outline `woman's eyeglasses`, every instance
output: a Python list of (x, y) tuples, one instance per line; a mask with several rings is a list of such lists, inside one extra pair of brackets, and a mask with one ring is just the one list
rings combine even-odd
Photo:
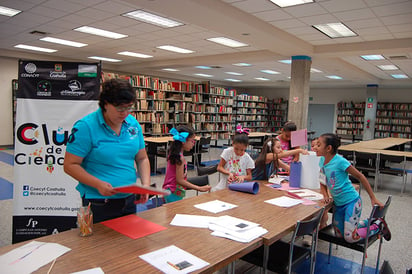
[(134, 106), (133, 105), (131, 106), (114, 106), (117, 111), (119, 112), (123, 112), (125, 111), (130, 112), (134, 110)]

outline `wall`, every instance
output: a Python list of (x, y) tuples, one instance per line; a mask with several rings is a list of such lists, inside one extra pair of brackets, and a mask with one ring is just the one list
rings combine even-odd
[(0, 116), (0, 146), (5, 145), (9, 145), (13, 144), (13, 134), (12, 127), (13, 129), (12, 112), (12, 79), (17, 79), (18, 73), (18, 60), (13, 58), (0, 57)]

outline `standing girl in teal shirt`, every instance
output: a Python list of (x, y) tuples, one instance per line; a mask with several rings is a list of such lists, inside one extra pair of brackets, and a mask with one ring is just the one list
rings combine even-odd
[[(319, 164), (320, 168), (321, 184), (321, 191), (324, 197), (325, 202), (329, 202), (329, 196), (327, 192), (328, 187), (333, 199), (334, 205), (333, 227), (334, 226), (336, 235), (342, 237), (348, 242), (352, 243), (366, 237), (367, 226), (367, 221), (360, 221), (362, 206), (362, 201), (360, 196), (353, 186), (349, 178), (349, 174), (357, 178), (369, 195), (372, 205), (378, 205), (383, 208), (383, 205), (375, 196), (365, 176), (340, 155), (337, 154), (337, 150), (340, 145), (340, 140), (338, 136), (327, 132), (319, 137), (317, 149), (317, 155), (321, 157)], [(370, 226), (371, 233), (375, 234), (382, 228), (385, 239), (390, 240), (390, 233), (385, 221), (380, 219)]]

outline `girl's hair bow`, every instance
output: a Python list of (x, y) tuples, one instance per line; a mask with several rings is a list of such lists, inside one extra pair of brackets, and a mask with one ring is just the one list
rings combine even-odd
[(236, 132), (240, 134), (245, 133), (246, 135), (250, 135), (249, 134), (250, 129), (248, 128), (242, 128), (242, 127), (239, 123), (236, 128)]
[(184, 142), (182, 143), (186, 142), (187, 137), (189, 136), (189, 132), (179, 132), (174, 128), (172, 128), (169, 133), (173, 135), (173, 139), (177, 141)]

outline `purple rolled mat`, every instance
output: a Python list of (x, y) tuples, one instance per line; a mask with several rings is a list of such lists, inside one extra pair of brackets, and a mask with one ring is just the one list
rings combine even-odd
[(229, 189), (231, 190), (243, 192), (255, 194), (257, 194), (259, 190), (259, 183), (255, 182), (244, 182), (242, 183), (233, 183), (229, 184)]

